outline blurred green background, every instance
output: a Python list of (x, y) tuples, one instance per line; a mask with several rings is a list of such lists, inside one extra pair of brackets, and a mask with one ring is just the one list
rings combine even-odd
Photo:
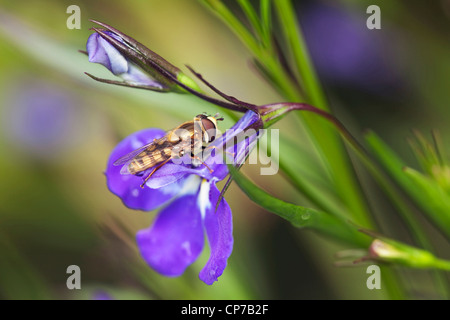
[[(107, 189), (103, 172), (110, 152), (122, 138), (143, 128), (154, 127), (169, 129), (201, 112), (213, 113), (222, 111), (188, 95), (164, 94), (97, 83), (86, 76), (85, 71), (107, 79), (112, 77), (101, 66), (92, 64), (76, 50), (83, 50), (93, 24), (87, 19), (94, 19), (110, 24), (141, 42), (180, 68), (188, 63), (224, 92), (255, 104), (266, 104), (280, 101), (279, 95), (250, 67), (248, 51), (222, 22), (196, 0), (105, 1), (13, 1), (1, 0), (0, 9), (0, 299), (94, 299), (97, 292), (106, 292), (114, 298), (173, 299), (378, 299), (386, 297), (382, 290), (369, 291), (366, 286), (366, 267), (338, 268), (334, 266), (336, 252), (348, 248), (306, 231), (299, 230), (252, 204), (234, 184), (225, 196), (233, 211), (235, 246), (226, 270), (217, 283), (209, 287), (198, 280), (198, 273), (208, 258), (208, 249), (180, 278), (166, 278), (149, 269), (140, 258), (134, 239), (135, 232), (149, 226), (155, 214), (129, 210)], [(427, 133), (432, 129), (439, 129), (449, 150), (449, 31), (450, 1), (349, 1), (297, 1), (299, 17), (315, 63), (334, 112), (358, 136), (366, 127), (374, 130), (411, 164), (415, 164), (406, 140), (414, 128)], [(246, 168), (245, 172), (270, 193), (282, 199), (307, 206), (301, 196), (293, 191), (281, 176), (258, 176), (258, 168)], [(370, 204), (383, 213), (379, 219), (401, 238), (406, 237), (404, 229), (390, 206), (375, 187), (366, 191)], [(406, 276), (412, 279), (409, 290), (418, 292), (418, 297), (434, 298), (432, 290), (428, 291), (429, 275), (422, 271), (410, 271)], [(302, 144), (302, 130), (290, 116), (278, 124), (282, 135)], [(381, 5), (382, 30), (366, 29), (366, 7), (371, 4)], [(68, 265), (80, 265), (82, 290), (72, 291), (66, 287)], [(81, 8), (81, 30), (68, 30), (66, 8), (74, 3)], [(441, 258), (450, 258), (449, 245), (437, 234), (434, 240)], [(373, 184), (363, 172), (357, 172), (368, 185)], [(228, 118), (222, 126), (228, 127), (233, 123)], [(225, 1), (234, 9), (233, 1)]]

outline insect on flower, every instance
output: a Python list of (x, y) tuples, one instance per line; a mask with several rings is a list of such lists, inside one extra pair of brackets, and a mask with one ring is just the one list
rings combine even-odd
[(194, 117), (193, 121), (188, 121), (183, 123), (174, 129), (167, 132), (164, 136), (149, 143), (131, 152), (115, 161), (114, 166), (124, 165), (119, 173), (124, 174), (131, 174), (139, 176), (144, 175), (147, 169), (153, 168), (151, 172), (144, 178), (144, 182), (140, 185), (143, 188), (148, 179), (159, 169), (170, 160), (180, 158), (189, 153), (192, 159), (198, 162), (193, 162), (194, 166), (198, 163), (203, 164), (212, 174), (212, 171), (202, 160), (198, 155), (208, 144), (214, 141), (219, 132), (217, 122), (223, 120), (223, 118), (218, 118), (218, 113), (214, 116), (209, 116), (205, 114), (201, 114)]

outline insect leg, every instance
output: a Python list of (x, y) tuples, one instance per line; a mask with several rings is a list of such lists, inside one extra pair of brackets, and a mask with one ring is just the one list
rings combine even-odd
[(202, 161), (200, 157), (193, 155), (190, 156), (192, 157), (190, 158), (195, 159), (201, 162), (201, 164), (202, 164), (208, 169), (210, 173), (213, 173), (213, 171), (207, 164)]
[[(218, 149), (218, 147), (216, 146), (206, 146), (205, 149), (209, 149), (213, 150), (214, 149)], [(228, 154), (234, 157), (236, 154), (235, 152), (222, 151), (225, 152), (227, 154)]]
[(146, 183), (153, 174), (158, 170), (165, 164), (172, 159), (170, 158), (169, 158), (163, 162), (153, 169), (147, 177), (145, 177), (144, 182), (140, 185), (141, 189), (142, 187), (143, 189)]
[[(236, 154), (235, 152), (231, 152), (224, 150), (220, 148), (220, 149), (216, 146), (207, 146), (202, 148), (204, 148), (204, 150), (214, 150), (219, 149), (219, 152), (222, 152), (229, 156), (224, 156), (222, 153), (222, 157), (225, 158), (226, 163), (229, 163), (230, 160), (232, 164), (233, 162), (234, 164)], [(210, 156), (212, 151), (209, 151), (208, 156)], [(230, 158), (231, 156), (231, 160)]]

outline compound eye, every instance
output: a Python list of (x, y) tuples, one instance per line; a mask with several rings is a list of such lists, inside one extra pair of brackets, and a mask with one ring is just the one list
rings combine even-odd
[(216, 136), (216, 125), (210, 120), (206, 118), (201, 119), (201, 120), (204, 132), (204, 141), (208, 143), (214, 141)]

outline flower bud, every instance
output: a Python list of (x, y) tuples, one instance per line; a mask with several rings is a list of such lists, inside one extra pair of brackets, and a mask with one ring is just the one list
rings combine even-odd
[[(120, 77), (127, 83), (143, 86), (147, 86), (152, 89), (159, 91), (164, 91), (168, 89), (168, 85), (157, 81), (152, 77), (147, 74), (140, 68), (128, 60), (113, 46), (98, 33), (94, 33), (89, 38), (87, 42), (87, 51), (89, 58), (89, 62), (102, 64), (105, 67), (115, 75)], [(121, 39), (112, 33), (107, 31), (104, 32), (115, 38), (119, 41), (121, 41)]]
[(384, 239), (385, 240), (375, 239), (369, 247), (369, 258), (371, 259), (380, 260), (384, 262), (390, 262), (406, 266), (417, 268), (430, 268), (437, 267), (440, 263), (438, 259), (434, 255), (427, 251), (407, 245), (392, 240)]
[(116, 29), (105, 24), (92, 20), (106, 29), (93, 28), (96, 32), (89, 37), (86, 47), (90, 62), (102, 64), (115, 75), (121, 77), (124, 81), (116, 81), (103, 79), (87, 74), (92, 78), (99, 81), (114, 84), (151, 90), (165, 92), (170, 91), (185, 92), (178, 84), (180, 83), (196, 91), (200, 90), (196, 83), (182, 72), (182, 71), (140, 43)]

